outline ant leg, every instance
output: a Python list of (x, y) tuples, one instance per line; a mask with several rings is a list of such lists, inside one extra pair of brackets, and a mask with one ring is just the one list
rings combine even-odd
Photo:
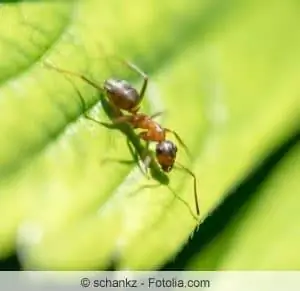
[(148, 179), (150, 179), (148, 170), (152, 161), (152, 156), (149, 150), (150, 141), (151, 140), (147, 139), (147, 131), (143, 131), (145, 132), (140, 132), (138, 135), (138, 137), (146, 142), (146, 143), (145, 147), (140, 155), (139, 165), (142, 170), (142, 171)]
[(86, 115), (86, 112), (88, 108), (87, 109), (86, 104), (82, 95), (80, 91), (73, 81), (68, 75), (64, 75), (64, 76), (68, 82), (70, 82), (76, 92), (79, 97), (80, 101), (83, 114)]
[(156, 112), (158, 113), (155, 113), (149, 117), (152, 119), (153, 119), (160, 116), (164, 114), (164, 112)]
[(98, 123), (99, 124), (109, 128), (113, 128), (115, 124), (116, 125), (124, 123), (128, 123), (131, 124), (131, 116), (125, 115), (121, 116), (120, 116), (112, 120), (112, 123), (103, 122), (96, 120), (93, 118), (89, 116), (87, 116), (85, 117), (93, 121)]
[(118, 57), (115, 58), (117, 58), (123, 63), (130, 69), (135, 72), (143, 78), (143, 84), (139, 94), (142, 101), (145, 92), (147, 88), (148, 80), (149, 79), (147, 74), (142, 71), (139, 67), (132, 63), (128, 61)]
[[(66, 75), (64, 75), (64, 76), (72, 85), (74, 89), (77, 93), (79, 97), (81, 104), (84, 117), (88, 119), (97, 123), (100, 123), (101, 125), (101, 122), (88, 115), (86, 111), (87, 111), (88, 107), (87, 109), (86, 104), (82, 95), (80, 91), (71, 79)], [(55, 67), (52, 68), (56, 69)]]
[(150, 133), (146, 130), (147, 131), (143, 131), (138, 134), (139, 138), (145, 141), (146, 142), (148, 147), (149, 147), (149, 141), (153, 140), (149, 137), (148, 133), (149, 134)]
[(142, 99), (147, 88), (148, 80), (148, 76), (138, 67), (132, 63), (131, 63), (127, 61), (125, 61), (125, 64), (127, 64), (127, 66), (140, 75), (143, 79), (143, 84), (139, 94), (141, 99)]
[(125, 115), (120, 116), (114, 119), (112, 119), (112, 123), (107, 122), (103, 122), (95, 119), (92, 117), (85, 114), (85, 117), (90, 120), (95, 122), (107, 128), (112, 129), (116, 128), (115, 125), (122, 124), (122, 123), (126, 123), (131, 124), (131, 116)]
[(129, 149), (130, 153), (131, 154), (133, 158), (135, 163), (138, 163), (139, 158), (137, 150), (136, 150), (132, 144), (130, 139), (129, 138), (128, 136), (126, 139), (126, 143)]
[(112, 120), (113, 124), (118, 124), (127, 123), (131, 124), (132, 118), (132, 116), (130, 115), (124, 115), (120, 116), (116, 118), (115, 118)]
[(151, 157), (149, 154), (149, 141), (146, 145), (141, 154), (140, 155), (136, 149), (135, 150), (129, 139), (127, 139), (127, 144), (131, 154), (133, 156), (134, 160), (138, 165), (141, 171), (147, 179), (151, 179), (150, 178), (148, 170), (151, 162)]
[(197, 182), (196, 175), (190, 170), (178, 162), (176, 162), (176, 164), (179, 168), (183, 170), (187, 173), (193, 177), (194, 181), (194, 196), (196, 211), (198, 216), (200, 215), (200, 211), (198, 201), (197, 184)]
[(150, 179), (149, 172), (150, 163), (152, 162), (152, 157), (149, 151), (149, 147), (150, 143), (149, 141), (146, 141), (146, 145), (141, 155), (142, 163), (144, 167), (144, 171), (145, 175), (148, 179)]
[(109, 97), (110, 96), (107, 96), (108, 102), (111, 107), (113, 111), (114, 116), (121, 117), (119, 116), (123, 116), (123, 113), (121, 111), (113, 102)]
[[(101, 92), (105, 92), (104, 88), (94, 82), (83, 75), (70, 71), (59, 68), (48, 63), (44, 63), (44, 65), (48, 68), (53, 69), (61, 73), (77, 77), (81, 79), (100, 91)], [(122, 115), (122, 114), (119, 108), (109, 99), (109, 103), (111, 106), (116, 116), (118, 116)], [(78, 93), (81, 99), (81, 101), (84, 105), (84, 112), (87, 110), (84, 102), (82, 96), (79, 91), (72, 82), (73, 86)], [(98, 123), (102, 123), (99, 121), (98, 121), (87, 115), (87, 113), (84, 113), (85, 117), (90, 120), (94, 121)]]
[[(72, 85), (74, 89), (77, 93), (79, 97), (81, 103), (83, 114), (85, 118), (99, 124), (104, 126), (107, 127), (111, 127), (111, 124), (108, 124), (100, 121), (88, 115), (88, 113), (86, 111), (89, 109), (86, 106), (86, 104), (82, 95), (80, 91), (74, 83), (70, 78), (69, 76), (64, 74), (64, 76)], [(57, 68), (55, 67), (51, 67), (54, 68), (56, 70)], [(59, 71), (60, 73), (60, 69), (58, 69)]]
[(77, 77), (81, 79), (95, 88), (102, 92), (106, 91), (104, 89), (104, 88), (94, 82), (83, 75), (78, 73), (74, 72), (59, 68), (49, 63), (44, 62), (44, 66), (48, 67), (47, 68), (56, 70), (58, 72), (65, 74), (71, 75)]
[[(133, 71), (139, 75), (143, 78), (143, 84), (139, 94), (141, 99), (141, 101), (147, 88), (148, 80), (148, 75), (144, 72), (137, 66), (131, 62), (124, 59), (115, 54), (112, 54), (112, 56), (120, 62), (127, 66), (129, 69)], [(102, 52), (104, 51), (103, 44), (102, 46), (99, 42), (98, 44), (98, 46), (102, 51)]]
[(178, 134), (174, 131), (167, 128), (164, 128), (165, 132), (170, 133), (172, 133), (175, 137), (176, 139), (179, 143), (185, 150), (190, 159), (191, 159), (191, 154), (187, 146), (183, 141), (179, 135), (180, 134)]
[(152, 160), (151, 156), (149, 155), (147, 155), (143, 160), (139, 160), (139, 167), (144, 175), (149, 181), (150, 179), (149, 171), (150, 164)]

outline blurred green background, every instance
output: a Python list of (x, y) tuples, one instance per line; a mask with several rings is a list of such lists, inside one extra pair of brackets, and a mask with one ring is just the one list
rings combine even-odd
[[(296, 0), (244, 0), (164, 0), (111, 0), (41, 1), (4, 2), (0, 6), (0, 246), (1, 269), (59, 270), (120, 269), (152, 270), (161, 269), (214, 270), (300, 270), (300, 210), (300, 81), (300, 2)], [(76, 88), (80, 91), (91, 116), (102, 121), (110, 121), (99, 92), (76, 78), (67, 79), (63, 75), (44, 67), (43, 62), (50, 62), (60, 67), (84, 74), (100, 83), (112, 76), (129, 79), (139, 88), (141, 80), (127, 68), (111, 60), (110, 54), (116, 54), (132, 61), (149, 74), (150, 83), (142, 108), (147, 113), (166, 112), (159, 122), (180, 134), (192, 152), (192, 162), (180, 148), (178, 160), (194, 171), (198, 178), (201, 224), (194, 220), (193, 182), (189, 176), (175, 169), (167, 178), (157, 174), (150, 181), (145, 178), (134, 161), (126, 140), (141, 148), (132, 130), (110, 130), (86, 119)]]

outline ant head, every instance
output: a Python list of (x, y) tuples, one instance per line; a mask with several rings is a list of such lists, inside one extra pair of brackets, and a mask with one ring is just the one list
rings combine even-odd
[(166, 140), (157, 144), (156, 149), (156, 156), (157, 160), (161, 167), (163, 171), (168, 172), (170, 172), (173, 167), (176, 158), (177, 148), (175, 144), (172, 141)]

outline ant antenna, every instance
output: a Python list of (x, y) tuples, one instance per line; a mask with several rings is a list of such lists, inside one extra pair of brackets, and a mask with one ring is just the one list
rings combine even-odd
[(200, 215), (200, 211), (198, 202), (197, 185), (197, 180), (195, 174), (190, 170), (184, 166), (180, 163), (176, 161), (176, 165), (181, 169), (185, 171), (187, 173), (193, 177), (194, 181), (194, 198), (195, 202), (196, 210), (198, 216)]
[(190, 151), (187, 146), (183, 141), (179, 135), (179, 133), (178, 135), (175, 131), (165, 128), (165, 131), (173, 134), (178, 142), (185, 150), (189, 158), (192, 159), (192, 155), (191, 155)]

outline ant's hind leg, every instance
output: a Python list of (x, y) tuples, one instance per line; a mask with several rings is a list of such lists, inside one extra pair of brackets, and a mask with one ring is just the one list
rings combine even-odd
[(139, 93), (141, 100), (142, 100), (144, 95), (147, 88), (148, 80), (149, 79), (148, 75), (139, 68), (139, 67), (132, 63), (128, 61), (118, 57), (116, 57), (130, 69), (139, 75), (143, 78), (143, 84), (141, 89)]
[[(81, 109), (83, 114), (85, 118), (92, 120), (95, 122), (99, 122), (98, 121), (89, 116), (87, 113), (88, 108), (87, 107), (84, 98), (81, 93), (80, 91), (73, 81), (70, 77), (69, 75), (64, 74), (64, 76), (71, 84), (79, 97), (79, 98), (81, 105)], [(56, 69), (55, 67), (54, 69)]]
[(63, 69), (57, 67), (47, 62), (43, 62), (44, 66), (50, 69), (56, 70), (58, 72), (69, 75), (74, 76), (81, 79), (92, 86), (97, 89), (101, 92), (104, 92), (104, 88), (100, 85), (97, 84), (93, 81), (88, 78), (82, 74), (78, 73)]
[(137, 73), (143, 78), (143, 84), (139, 94), (141, 99), (142, 99), (144, 95), (147, 88), (148, 80), (149, 79), (147, 75), (137, 66), (132, 63), (125, 61), (125, 62), (129, 68), (130, 68)]
[(79, 90), (74, 83), (68, 76), (73, 76), (77, 77), (81, 79), (92, 86), (102, 92), (106, 91), (100, 86), (94, 82), (83, 75), (78, 73), (59, 68), (49, 63), (45, 62), (44, 61), (44, 66), (45, 66), (50, 69), (56, 70), (58, 72), (63, 74), (68, 80), (72, 85), (77, 93), (80, 99), (84, 116), (88, 119), (102, 125), (106, 125), (105, 124), (95, 119), (87, 114), (87, 107), (83, 97)]
[[(139, 94), (141, 99), (141, 101), (147, 88), (148, 80), (149, 79), (147, 74), (141, 70), (138, 66), (127, 60), (126, 60), (119, 56), (115, 54), (112, 54), (111, 56), (128, 67), (131, 70), (136, 73), (141, 77), (143, 78), (143, 84)], [(98, 43), (98, 46), (104, 53), (104, 49), (102, 45)], [(109, 67), (111, 66), (109, 65), (108, 65)]]

